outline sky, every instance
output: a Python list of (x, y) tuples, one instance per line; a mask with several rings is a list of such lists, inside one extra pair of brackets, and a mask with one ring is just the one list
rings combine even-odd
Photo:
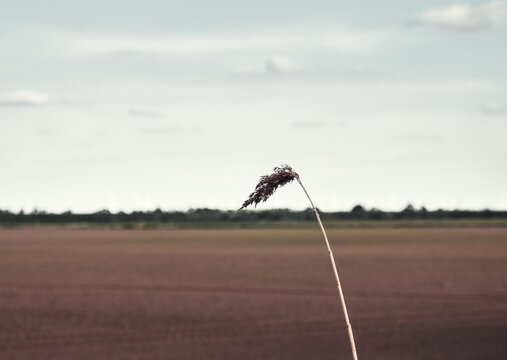
[[(218, 0), (160, 1), (70, 1), (0, 0), (0, 209), (89, 212), (104, 209), (118, 211), (202, 208), (237, 209), (252, 191), (259, 177), (281, 164), (290, 164), (299, 174), (317, 206), (326, 211), (349, 210), (356, 204), (388, 210), (400, 210), (410, 203), (428, 208), (507, 209), (507, 1), (301, 1), (261, 0), (250, 2)], [(304, 209), (310, 205), (295, 182), (278, 191), (271, 200), (257, 209), (285, 208)]]

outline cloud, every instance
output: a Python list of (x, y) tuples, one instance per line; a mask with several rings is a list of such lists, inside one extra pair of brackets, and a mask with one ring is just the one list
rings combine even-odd
[(304, 71), (308, 69), (308, 68), (302, 65), (297, 63), (290, 59), (286, 57), (280, 56), (273, 56), (265, 62), (264, 67), (265, 71), (271, 73), (291, 73)]
[(269, 58), (265, 61), (263, 65), (254, 67), (248, 67), (239, 69), (233, 72), (234, 74), (241, 75), (254, 75), (277, 74), (282, 74), (297, 73), (307, 71), (311, 69), (287, 57), (276, 55)]
[(156, 207), (154, 202), (151, 198), (150, 196), (144, 195), (136, 195), (134, 209), (138, 210), (139, 211), (153, 211)]
[(437, 26), (457, 29), (460, 30), (477, 30), (491, 27), (496, 25), (507, 17), (507, 10), (503, 1), (493, 1), (489, 3), (481, 5), (459, 4), (455, 4), (447, 6), (435, 8), (430, 8), (412, 17), (409, 21), (410, 24), (419, 25)]
[(360, 52), (367, 51), (378, 46), (384, 34), (378, 31), (345, 31), (341, 30), (306, 32), (269, 32), (257, 33), (190, 36), (150, 37), (129, 37), (91, 34), (76, 32), (45, 30), (45, 36), (49, 37), (52, 43), (58, 44), (57, 51), (66, 56), (81, 57), (144, 54), (172, 55), (179, 54), (185, 54), (202, 55), (227, 52), (270, 50), (279, 51), (297, 49), (325, 49), (344, 52)]
[(147, 109), (131, 108), (133, 109), (129, 109), (129, 115), (135, 117), (146, 117), (155, 118), (162, 117), (165, 115), (161, 112), (156, 110)]
[(49, 102), (50, 98), (48, 94), (40, 92), (28, 90), (21, 90), (7, 93), (0, 97), (0, 106), (24, 107), (39, 106), (45, 105)]
[(57, 133), (54, 129), (40, 128), (38, 129), (36, 129), (35, 132), (37, 135), (51, 137), (56, 135)]
[(507, 114), (507, 105), (505, 104), (498, 103), (494, 102), (490, 102), (490, 103), (485, 104), (481, 107), (481, 111), (484, 113), (489, 114)]
[(297, 121), (299, 122), (295, 122), (292, 124), (294, 128), (303, 129), (317, 129), (322, 128), (327, 126), (327, 123), (323, 122), (319, 122), (301, 121)]
[(444, 142), (445, 140), (444, 136), (438, 134), (428, 133), (402, 133), (404, 134), (399, 134), (393, 137), (393, 140), (399, 142), (415, 144), (434, 144)]
[(173, 133), (181, 130), (179, 127), (175, 126), (154, 126), (150, 127), (145, 127), (141, 129), (142, 132), (148, 134), (153, 134), (164, 135), (169, 133)]

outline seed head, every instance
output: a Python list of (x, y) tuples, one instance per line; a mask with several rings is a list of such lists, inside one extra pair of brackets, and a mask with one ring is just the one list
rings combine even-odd
[(265, 175), (260, 177), (260, 181), (256, 186), (254, 192), (252, 192), (248, 198), (243, 204), (239, 211), (247, 207), (253, 203), (256, 207), (259, 202), (264, 202), (274, 193), (277, 188), (282, 186), (300, 177), (290, 166), (286, 165), (282, 165), (279, 167), (275, 167), (273, 173), (269, 175)]

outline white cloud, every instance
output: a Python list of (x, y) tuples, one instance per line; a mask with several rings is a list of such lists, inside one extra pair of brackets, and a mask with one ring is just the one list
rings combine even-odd
[(54, 50), (59, 51), (62, 55), (82, 57), (122, 54), (190, 54), (199, 55), (223, 52), (230, 52), (254, 50), (272, 50), (277, 51), (291, 49), (327, 49), (345, 52), (357, 52), (366, 51), (378, 46), (381, 41), (383, 34), (377, 31), (330, 31), (308, 32), (279, 32), (267, 33), (190, 36), (155, 37), (130, 37), (88, 34), (84, 33), (51, 31), (44, 31), (53, 44), (58, 44)]
[(139, 108), (130, 108), (128, 112), (130, 116), (137, 117), (145, 117), (154, 118), (163, 117), (164, 113), (160, 111), (151, 109)]
[(291, 73), (304, 71), (308, 69), (308, 68), (302, 65), (297, 63), (290, 59), (286, 57), (280, 56), (273, 56), (268, 59), (265, 63), (264, 67), (267, 72), (272, 73)]
[(294, 122), (293, 125), (294, 128), (305, 129), (319, 129), (327, 126), (327, 123), (323, 122), (305, 121), (297, 121), (299, 122)]
[(430, 8), (418, 14), (410, 19), (412, 24), (423, 25), (431, 25), (458, 29), (461, 30), (476, 30), (491, 27), (499, 23), (507, 17), (507, 10), (503, 1), (493, 1), (489, 3), (481, 5), (459, 4), (454, 4), (447, 6), (435, 8)]
[(151, 211), (155, 210), (156, 207), (154, 202), (153, 201), (150, 196), (144, 195), (136, 195), (133, 210), (142, 211)]
[(48, 94), (40, 92), (28, 90), (21, 90), (7, 93), (0, 97), (0, 106), (18, 106), (22, 107), (27, 106), (39, 106), (47, 104), (49, 102), (50, 98)]
[(106, 209), (113, 213), (115, 213), (122, 210), (122, 205), (120, 201), (116, 198), (115, 194), (108, 192), (107, 195), (107, 204)]
[(489, 114), (506, 114), (507, 112), (507, 105), (499, 103), (493, 102), (489, 102), (491, 103), (484, 104), (481, 108), (482, 112)]
[(441, 143), (446, 140), (443, 135), (432, 133), (420, 133), (412, 132), (410, 133), (405, 133), (394, 136), (393, 139), (398, 142), (421, 145), (419, 144), (432, 144)]
[(274, 55), (267, 59), (261, 66), (247, 67), (241, 68), (235, 71), (234, 70), (234, 74), (241, 75), (254, 75), (277, 74), (282, 74), (297, 73), (307, 71), (311, 69), (287, 57), (278, 55)]

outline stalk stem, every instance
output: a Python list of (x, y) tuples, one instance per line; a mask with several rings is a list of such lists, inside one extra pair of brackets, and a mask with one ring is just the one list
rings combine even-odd
[(306, 189), (300, 180), (299, 176), (296, 174), (295, 178), (301, 186), (310, 202), (315, 214), (323, 234), (330, 258), (335, 277), (343, 311), (348, 332), (352, 353), (354, 360), (358, 360), (357, 353), (352, 328), (350, 323), (346, 305), (340, 281), (337, 269), (332, 251), (323, 225), (320, 218), (319, 214), (310, 197)]

